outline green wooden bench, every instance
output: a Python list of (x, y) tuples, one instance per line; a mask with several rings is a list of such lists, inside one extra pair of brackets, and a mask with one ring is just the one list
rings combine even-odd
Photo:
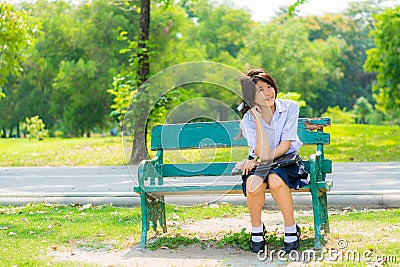
[[(158, 152), (153, 160), (143, 160), (138, 166), (138, 181), (139, 185), (134, 187), (134, 192), (140, 193), (142, 216), (142, 231), (140, 243), (138, 249), (144, 249), (146, 245), (147, 234), (151, 224), (154, 231), (156, 231), (157, 221), (162, 228), (163, 232), (167, 232), (164, 196), (171, 195), (227, 194), (243, 194), (238, 179), (232, 179), (232, 183), (223, 184), (219, 183), (211, 184), (204, 183), (188, 184), (171, 183), (167, 180), (176, 177), (187, 177), (190, 182), (190, 177), (203, 176), (230, 176), (236, 162), (223, 162), (180, 164), (163, 164), (163, 150), (195, 149), (211, 147), (239, 147), (248, 146), (245, 138), (235, 139), (239, 132), (239, 121), (224, 121), (222, 122), (211, 122), (159, 125), (153, 127), (151, 137), (151, 150)], [(330, 126), (330, 118), (309, 119), (305, 118), (299, 118), (298, 133), (300, 140), (306, 145), (316, 145), (316, 153), (311, 155), (309, 160), (304, 162), (306, 170), (309, 172), (311, 181), (309, 185), (299, 190), (291, 190), (295, 192), (311, 192), (314, 217), (315, 247), (321, 248), (321, 231), (329, 232), (327, 201), (326, 192), (332, 188), (332, 180), (325, 179), (327, 173), (332, 173), (332, 162), (324, 157), (324, 145), (330, 143), (330, 134), (323, 132), (323, 126)]]

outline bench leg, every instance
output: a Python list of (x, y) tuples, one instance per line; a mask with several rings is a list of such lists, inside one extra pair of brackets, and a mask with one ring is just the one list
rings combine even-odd
[(314, 246), (317, 250), (318, 249), (322, 248), (321, 239), (321, 223), (322, 225), (321, 218), (321, 206), (319, 202), (318, 189), (316, 188), (311, 188), (312, 198), (313, 209), (314, 217), (314, 227), (315, 237)]
[(152, 196), (148, 195), (147, 199), (148, 221), (151, 221), (152, 227), (155, 232), (157, 231), (157, 221), (166, 233), (166, 224), (165, 207), (164, 198), (162, 195), (160, 198), (156, 198)]
[(142, 226), (141, 239), (139, 245), (137, 249), (140, 250), (144, 250), (146, 246), (147, 234), (147, 232), (149, 228), (148, 214), (147, 205), (147, 194), (143, 192), (140, 195), (141, 200), (141, 204), (142, 222)]
[(323, 205), (321, 206), (322, 216), (322, 227), (324, 231), (324, 233), (328, 233), (330, 232), (329, 225), (328, 210), (327, 193), (325, 192), (323, 192), (319, 202)]
[(147, 237), (147, 233), (150, 228), (150, 221), (152, 227), (154, 231), (157, 231), (157, 221), (162, 226), (164, 234), (167, 231), (166, 222), (165, 208), (164, 197), (157, 199), (144, 192), (140, 194), (141, 201), (142, 221), (142, 230), (140, 243), (138, 249), (140, 250), (144, 250), (146, 246)]
[(319, 192), (317, 185), (316, 159), (315, 155), (311, 155), (309, 163), (310, 163), (310, 189), (312, 197), (312, 201), (314, 218), (314, 227), (315, 237), (314, 246), (317, 250), (322, 248), (321, 239), (321, 227), (322, 221), (321, 222), (322, 217), (321, 215), (322, 210), (322, 206)]
[(161, 227), (162, 227), (163, 231), (163, 233), (165, 233), (167, 232), (166, 217), (165, 205), (164, 196), (163, 196), (160, 198), (161, 204), (160, 203), (161, 209), (161, 214), (159, 222)]

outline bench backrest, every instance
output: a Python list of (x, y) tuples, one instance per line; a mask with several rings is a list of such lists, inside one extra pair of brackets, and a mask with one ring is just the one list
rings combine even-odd
[[(238, 139), (237, 137), (240, 132), (239, 121), (223, 121), (221, 122), (209, 122), (157, 125), (152, 128), (151, 143), (151, 150), (158, 151), (158, 163), (155, 165), (162, 177), (181, 176), (196, 176), (203, 175), (207, 176), (220, 175), (229, 175), (236, 162), (221, 162), (205, 163), (183, 164), (163, 164), (162, 159), (163, 150), (171, 150), (209, 148), (240, 147), (247, 146), (247, 141), (243, 138)], [(322, 159), (321, 164), (324, 173), (331, 173), (331, 162), (324, 159), (323, 145), (330, 143), (330, 134), (323, 132), (323, 127), (330, 125), (330, 118), (309, 119), (305, 118), (299, 118), (298, 123), (298, 135), (301, 141), (306, 145), (312, 144), (317, 146), (317, 151), (321, 151)], [(308, 162), (305, 160), (305, 166), (308, 170)]]

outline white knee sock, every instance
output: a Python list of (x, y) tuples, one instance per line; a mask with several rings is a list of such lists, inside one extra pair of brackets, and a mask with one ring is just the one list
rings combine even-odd
[[(262, 233), (263, 231), (263, 224), (262, 221), (259, 227), (256, 227), (252, 226), (252, 233)], [(257, 242), (261, 242), (263, 240), (263, 236), (253, 236), (251, 237), (252, 241)]]
[[(285, 225), (284, 229), (285, 227), (285, 233), (296, 233), (297, 231), (296, 222), (293, 226), (287, 227)], [(284, 242), (293, 242), (297, 240), (299, 238), (296, 236), (285, 236), (284, 238)]]

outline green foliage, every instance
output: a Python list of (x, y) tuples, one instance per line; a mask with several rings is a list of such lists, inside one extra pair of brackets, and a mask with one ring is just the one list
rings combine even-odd
[(361, 124), (367, 123), (366, 122), (366, 117), (373, 111), (373, 107), (372, 106), (366, 98), (362, 97), (361, 97), (357, 99), (355, 104), (354, 107), (354, 113), (356, 114), (358, 122)]
[(45, 127), (45, 123), (38, 117), (40, 116), (33, 116), (35, 117), (27, 118), (25, 119), (25, 123), (23, 124), (23, 128), (27, 133), (27, 137), (30, 139), (34, 139), (43, 140), (43, 139), (48, 137), (48, 131)]
[(5, 87), (8, 97), (2, 101), (1, 105), (0, 124), (3, 128), (11, 129), (17, 127), (18, 123), (31, 114), (39, 114), (46, 122), (47, 127), (52, 131), (61, 130), (67, 136), (80, 136), (84, 134), (89, 135), (95, 128), (102, 129), (109, 126), (109, 116), (112, 99), (107, 92), (113, 77), (119, 68), (127, 65), (128, 55), (119, 54), (118, 50), (123, 49), (123, 45), (118, 39), (120, 26), (134, 35), (137, 31), (137, 25), (138, 15), (132, 14), (122, 10), (115, 4), (105, 0), (96, 0), (89, 3), (73, 4), (63, 1), (44, 1), (40, 0), (35, 3), (22, 3), (23, 10), (28, 10), (37, 23), (41, 25), (41, 32), (31, 54), (23, 64), (24, 71), (20, 78), (12, 76)]
[(242, 228), (240, 233), (231, 233), (233, 234), (226, 235), (220, 240), (215, 244), (220, 248), (224, 246), (231, 246), (236, 248), (240, 248), (244, 250), (250, 250), (250, 246), (249, 242), (250, 238), (250, 233), (246, 232), (246, 228)]
[(288, 13), (289, 15), (293, 15), (294, 14), (297, 7), (303, 4), (307, 3), (307, 0), (297, 0), (296, 2), (288, 7)]
[(386, 120), (385, 122), (385, 118), (384, 114), (376, 110), (373, 110), (372, 112), (367, 115), (366, 114), (366, 119), (365, 119), (367, 124), (380, 125), (387, 124)]
[(38, 29), (37, 25), (33, 21), (28, 12), (22, 10), (18, 10), (11, 4), (2, 1), (0, 4), (0, 38), (1, 42), (0, 49), (0, 99), (5, 95), (2, 93), (1, 88), (7, 80), (7, 76), (11, 74), (17, 74), (23, 71), (20, 64), (22, 60), (24, 61), (28, 51), (28, 48), (35, 44), (35, 34)]
[[(54, 101), (50, 111), (54, 114), (58, 114), (62, 118), (63, 130), (68, 136), (81, 136), (85, 133), (89, 136), (92, 129), (96, 126), (101, 125), (104, 120), (104, 115), (103, 108), (107, 101), (108, 96), (104, 90), (99, 89), (99, 84), (96, 75), (96, 63), (93, 61), (86, 61), (81, 58), (77, 62), (71, 61), (61, 61), (58, 75), (55, 77), (53, 87), (58, 93), (54, 96)], [(95, 99), (93, 95), (97, 96)]]
[(328, 106), (335, 106), (346, 107), (348, 110), (353, 108), (355, 101), (358, 97), (365, 97), (371, 102), (373, 101), (371, 87), (376, 75), (373, 73), (368, 73), (364, 72), (363, 65), (366, 58), (366, 50), (374, 46), (373, 38), (368, 33), (375, 28), (373, 15), (382, 12), (383, 8), (380, 0), (370, 0), (359, 2), (357, 1), (349, 2), (349, 6), (344, 12), (337, 14), (327, 14), (316, 16), (308, 16), (299, 19), (306, 23), (309, 31), (309, 39), (313, 41), (325, 41), (330, 37), (335, 36), (344, 42), (345, 45), (339, 50), (338, 60), (335, 64), (339, 79), (332, 79), (328, 77), (328, 86), (318, 89), (316, 103), (307, 103), (315, 109), (319, 110), (318, 116), (327, 109)]
[(346, 111), (346, 108), (340, 109), (339, 105), (334, 107), (328, 107), (327, 111), (322, 114), (321, 116), (324, 117), (330, 117), (332, 121), (332, 123), (349, 124), (351, 124), (355, 122), (355, 117), (356, 117), (354, 113), (350, 111)]
[[(122, 54), (129, 54), (129, 66), (125, 69), (121, 70), (117, 75), (113, 77), (113, 81), (112, 86), (114, 87), (106, 91), (114, 96), (114, 103), (110, 106), (113, 110), (110, 116), (115, 118), (118, 122), (122, 123), (123, 120), (129, 107), (137, 107), (136, 104), (141, 101), (137, 101), (137, 96), (141, 95), (142, 98), (148, 96), (147, 93), (139, 94), (140, 77), (138, 76), (139, 60), (143, 55), (144, 51), (141, 47), (140, 49), (137, 40), (131, 41), (125, 36), (129, 33), (125, 31), (121, 31), (119, 38), (120, 41), (126, 41), (127, 47), (118, 51)], [(136, 113), (131, 117), (136, 119), (136, 115), (144, 112), (135, 108), (131, 111)], [(150, 48), (153, 47), (148, 41), (146, 47)], [(147, 99), (141, 99), (143, 101), (148, 103)], [(130, 122), (134, 125), (134, 121)], [(150, 50), (147, 55), (150, 55)]]
[(209, 1), (201, 0), (189, 4), (185, 7), (190, 9), (190, 14), (195, 20), (194, 26), (190, 35), (191, 43), (198, 44), (205, 44), (206, 59), (227, 64), (236, 67), (240, 67), (236, 60), (241, 49), (245, 47), (246, 39), (249, 33), (249, 29), (255, 24), (252, 20), (249, 12), (241, 9), (232, 8), (231, 2), (222, 2), (217, 4)]
[(279, 88), (282, 92), (292, 91), (293, 92), (300, 92), (306, 98), (307, 104), (311, 110), (310, 114), (305, 114), (305, 116), (312, 116), (314, 112), (318, 114), (323, 110), (320, 104), (326, 90), (329, 85), (329, 81), (333, 81), (340, 80), (340, 68), (338, 68), (339, 55), (344, 46), (343, 40), (333, 36), (331, 36), (325, 40), (310, 40), (307, 24), (296, 18), (287, 18), (283, 20), (279, 18), (267, 24), (252, 27), (245, 46), (240, 52), (239, 56), (240, 60), (247, 63), (247, 68), (254, 66), (262, 66), (274, 76), (277, 80)]
[(288, 93), (279, 92), (277, 96), (277, 98), (284, 99), (288, 99), (293, 100), (297, 102), (300, 108), (306, 106), (306, 101), (302, 100), (301, 98), (301, 94), (296, 92), (286, 92)]
[(370, 49), (366, 52), (368, 57), (365, 63), (364, 67), (366, 71), (375, 71), (378, 73), (377, 78), (377, 82), (373, 87), (373, 91), (376, 93), (375, 98), (377, 102), (377, 110), (384, 112), (392, 122), (396, 122), (400, 121), (400, 67), (399, 63), (400, 59), (399, 53), (400, 39), (398, 32), (400, 32), (400, 5), (394, 8), (388, 8), (382, 13), (376, 16), (376, 29), (372, 33), (376, 47)]

